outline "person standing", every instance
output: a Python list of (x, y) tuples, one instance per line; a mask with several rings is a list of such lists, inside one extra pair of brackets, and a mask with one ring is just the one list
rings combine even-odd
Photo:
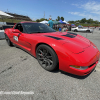
[(53, 20), (52, 22), (51, 18), (49, 18), (48, 25), (49, 27), (53, 28)]

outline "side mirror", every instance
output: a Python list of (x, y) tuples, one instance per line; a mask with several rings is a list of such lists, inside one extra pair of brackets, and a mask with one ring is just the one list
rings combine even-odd
[(15, 33), (19, 33), (21, 32), (17, 29), (13, 29), (12, 32)]

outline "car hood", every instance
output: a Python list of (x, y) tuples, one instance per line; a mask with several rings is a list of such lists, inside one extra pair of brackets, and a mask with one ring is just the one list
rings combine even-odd
[(90, 41), (84, 37), (75, 33), (69, 32), (56, 32), (52, 33), (50, 35), (50, 33), (45, 35), (46, 37), (54, 39), (60, 42), (61, 44), (62, 42), (63, 47), (67, 49), (68, 49), (74, 53), (80, 53), (84, 51), (86, 47), (87, 49), (90, 45)]

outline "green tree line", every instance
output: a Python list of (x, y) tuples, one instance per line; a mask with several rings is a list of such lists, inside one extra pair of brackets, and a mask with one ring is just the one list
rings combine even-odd
[[(37, 19), (36, 22), (40, 22), (45, 20), (48, 21), (50, 19), (41, 18), (39, 19)], [(64, 21), (64, 17), (62, 17), (58, 16), (56, 20), (57, 21), (59, 21), (61, 19), (63, 21)], [(54, 20), (53, 19), (53, 21), (54, 21)]]
[(79, 24), (77, 23), (89, 24), (100, 24), (100, 22), (98, 20), (94, 20), (90, 18), (91, 19), (82, 18), (84, 19), (73, 21), (67, 21), (70, 23)]

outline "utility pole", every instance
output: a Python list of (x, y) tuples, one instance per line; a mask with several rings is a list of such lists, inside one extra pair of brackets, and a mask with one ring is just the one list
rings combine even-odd
[(45, 10), (44, 12), (44, 20), (45, 18)]
[(7, 11), (9, 14), (8, 8)]

